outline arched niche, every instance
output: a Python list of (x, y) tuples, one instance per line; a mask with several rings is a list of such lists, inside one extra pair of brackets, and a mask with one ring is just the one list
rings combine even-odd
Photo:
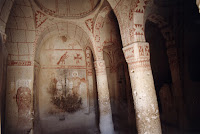
[[(90, 47), (85, 46), (76, 38), (72, 38), (70, 34), (64, 32), (59, 34), (55, 32), (55, 33), (44, 37), (39, 46), (36, 50), (37, 58), (35, 58), (34, 69), (34, 95), (35, 127), (34, 125), (35, 131), (46, 133), (60, 133), (66, 131), (70, 133), (82, 131), (86, 133), (89, 131), (96, 131), (96, 125), (95, 100), (97, 99), (95, 95), (95, 86), (93, 81), (95, 81), (93, 68), (92, 53)], [(93, 130), (87, 130), (90, 128)]]

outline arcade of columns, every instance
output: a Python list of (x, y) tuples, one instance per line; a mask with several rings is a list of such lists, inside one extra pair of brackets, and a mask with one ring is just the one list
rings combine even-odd
[[(103, 59), (103, 47), (100, 42), (101, 38), (100, 37), (101, 28), (103, 24), (103, 20), (108, 13), (113, 10), (117, 18), (119, 24), (123, 47), (123, 52), (128, 66), (132, 90), (132, 94), (134, 102), (134, 106), (136, 115), (136, 122), (137, 130), (139, 134), (160, 134), (162, 133), (159, 114), (158, 105), (150, 63), (150, 57), (149, 44), (145, 41), (144, 28), (145, 21), (144, 20), (144, 16), (146, 4), (148, 4), (148, 0), (108, 0), (108, 2), (111, 6), (111, 8), (102, 2), (101, 1), (102, 6), (97, 16), (96, 20), (91, 29), (93, 29), (93, 33), (90, 34), (90, 38), (93, 46), (94, 63), (96, 74), (97, 88), (98, 94), (99, 112), (99, 116), (100, 120), (99, 127), (102, 134), (110, 134), (114, 133), (114, 129), (113, 124), (108, 85), (105, 62)], [(1, 52), (1, 58), (0, 63), (1, 67), (0, 72), (1, 77), (5, 77), (4, 73), (6, 70), (5, 66), (6, 60), (6, 49), (5, 45), (6, 40), (5, 29), (6, 23), (9, 15), (9, 13), (2, 23), (1, 32), (0, 48)], [(9, 12), (13, 4), (13, 0), (5, 0), (3, 6), (10, 6), (4, 9), (6, 10), (1, 10), (1, 15)], [(2, 92), (5, 87), (3, 79), (1, 79), (0, 83), (1, 93), (2, 97)], [(179, 79), (178, 77), (175, 81), (176, 83)], [(6, 98), (1, 97), (2, 100)], [(180, 83), (176, 86), (179, 87)], [(179, 90), (180, 88), (176, 89)]]

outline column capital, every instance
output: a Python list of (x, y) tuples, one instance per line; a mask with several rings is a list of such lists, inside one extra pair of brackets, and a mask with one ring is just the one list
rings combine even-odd
[(105, 61), (103, 60), (96, 60), (95, 62), (94, 60), (94, 65), (96, 72), (97, 75), (106, 75), (106, 70)]
[(94, 64), (95, 68), (105, 68), (105, 61), (103, 60), (97, 60), (93, 62), (95, 63)]
[(124, 55), (127, 62), (129, 66), (129, 69), (133, 70), (131, 69), (137, 70), (135, 69), (143, 68), (150, 69), (150, 56), (149, 43), (145, 42), (136, 42), (134, 43), (133, 43), (123, 48)]
[(137, 42), (133, 43), (123, 48), (124, 55), (126, 60), (128, 63), (132, 61), (135, 61), (143, 59), (150, 59), (149, 43), (145, 42)]
[(3, 44), (5, 44), (6, 40), (7, 37), (5, 33), (1, 32), (0, 33), (0, 37)]

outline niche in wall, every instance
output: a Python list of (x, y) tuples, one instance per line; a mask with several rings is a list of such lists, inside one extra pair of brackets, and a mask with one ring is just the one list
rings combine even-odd
[[(92, 104), (88, 101), (94, 99), (92, 94), (94, 89), (88, 88), (93, 86), (93, 82), (89, 82), (88, 77), (85, 51), (76, 39), (72, 39), (66, 35), (54, 35), (43, 42), (40, 52), (39, 60), (37, 63), (39, 67), (39, 71), (37, 71), (36, 78), (37, 79), (35, 84), (37, 88), (36, 93), (37, 98), (35, 102), (38, 103), (38, 114), (41, 125), (42, 132), (45, 133), (56, 132), (64, 130), (68, 130), (77, 128), (86, 127), (90, 125), (95, 125), (95, 113), (94, 108), (92, 112), (90, 109), (90, 105), (95, 106)], [(95, 77), (89, 77), (92, 79)]]

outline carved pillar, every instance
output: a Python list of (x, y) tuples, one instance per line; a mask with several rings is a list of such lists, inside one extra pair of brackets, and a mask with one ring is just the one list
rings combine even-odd
[(111, 84), (109, 88), (110, 88), (109, 91), (111, 91), (110, 94), (110, 98), (112, 110), (112, 113), (116, 113), (117, 111), (116, 107), (118, 103), (117, 100), (118, 102), (118, 89), (117, 74), (116, 68), (115, 66), (111, 66), (110, 73), (111, 71), (110, 76), (110, 78), (112, 78), (110, 81)]
[(5, 46), (6, 38), (6, 34), (2, 33), (0, 33), (0, 133), (1, 134), (1, 130), (2, 132), (1, 128), (5, 127), (4, 126), (3, 122), (4, 122), (4, 113), (5, 107), (4, 109), (5, 103), (4, 105), (5, 101), (5, 93), (6, 77), (6, 67), (7, 55), (7, 51)]
[(99, 125), (101, 133), (104, 134), (114, 134), (114, 130), (113, 126), (112, 115), (110, 102), (110, 98), (109, 93), (108, 84), (106, 70), (105, 61), (103, 60), (97, 60), (99, 61), (95, 61), (94, 64), (96, 72), (97, 85), (98, 97), (99, 107), (100, 121)]
[(88, 94), (89, 102), (88, 101), (89, 107), (89, 113), (93, 112), (95, 110), (94, 107), (94, 103), (95, 105), (94, 100), (94, 96), (93, 81), (93, 72), (92, 59), (92, 55), (91, 51), (89, 47), (87, 47), (85, 52), (86, 58), (86, 64), (87, 78), (88, 90), (89, 90)]
[[(110, 70), (109, 68), (110, 74), (110, 78), (112, 78), (110, 81), (111, 84), (109, 88), (111, 89), (109, 89), (110, 93), (110, 96), (111, 104), (115, 104), (116, 103), (115, 99), (116, 101), (116, 97), (117, 83), (117, 70), (116, 72), (117, 69), (114, 63), (112, 62), (110, 66)], [(113, 110), (112, 112), (114, 112)]]
[(113, 61), (110, 66), (110, 78), (112, 78), (110, 81), (111, 84), (109, 88), (112, 88), (108, 90), (113, 92), (110, 92), (110, 96), (111, 102), (112, 106), (111, 104), (112, 109), (112, 113), (114, 113), (114, 115), (117, 111), (117, 107), (119, 103), (118, 100), (119, 100), (118, 89), (118, 75), (117, 70), (118, 70), (116, 65)]
[(128, 120), (129, 126), (130, 128), (134, 128), (135, 124), (136, 126), (135, 121), (135, 114), (133, 102), (132, 92), (131, 87), (129, 73), (127, 65), (125, 65), (125, 71), (124, 71), (126, 79), (126, 91), (127, 97), (128, 111)]
[(154, 84), (151, 67), (150, 65), (150, 61), (149, 44), (145, 42), (136, 42), (123, 48), (123, 53), (124, 51), (125, 58), (128, 64), (131, 83), (135, 110), (136, 116), (136, 120), (137, 130), (139, 134), (161, 134), (161, 127), (159, 113), (157, 99)]

